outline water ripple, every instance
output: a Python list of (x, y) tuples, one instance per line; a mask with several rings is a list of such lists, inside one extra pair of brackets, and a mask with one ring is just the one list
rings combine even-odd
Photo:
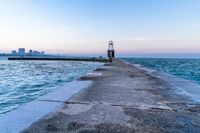
[(22, 104), (26, 103), (37, 98), (42, 95), (43, 95), (60, 86), (67, 82), (71, 81), (93, 70), (102, 65), (101, 63), (83, 62), (79, 62), (45, 61), (14, 61), (0, 60), (0, 116), (5, 113), (10, 111), (18, 107)]
[(196, 82), (200, 84), (200, 59), (168, 59), (150, 58), (129, 58), (125, 59), (124, 59), (131, 63), (138, 64), (142, 65), (143, 66), (163, 72), (178, 76), (179, 77), (190, 80)]

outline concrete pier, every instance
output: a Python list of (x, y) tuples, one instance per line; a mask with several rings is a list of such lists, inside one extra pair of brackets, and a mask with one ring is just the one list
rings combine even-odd
[(62, 57), (37, 57), (31, 56), (33, 57), (29, 56), (17, 56), (15, 57), (9, 57), (8, 60), (41, 60), (46, 61), (44, 60), (49, 61), (82, 61), (97, 62), (110, 62), (112, 61), (106, 58), (78, 58)]
[(177, 133), (200, 133), (200, 103), (195, 103), (188, 98), (180, 94), (175, 94), (175, 88), (166, 82), (158, 78), (152, 76), (145, 71), (137, 68), (122, 61), (116, 60), (111, 63), (107, 64), (103, 67), (96, 70), (95, 73), (84, 76), (79, 80), (88, 80), (93, 81), (91, 86), (80, 91), (65, 102), (65, 104), (54, 112), (50, 113), (33, 124), (27, 129), (21, 132), (26, 133), (101, 133)]

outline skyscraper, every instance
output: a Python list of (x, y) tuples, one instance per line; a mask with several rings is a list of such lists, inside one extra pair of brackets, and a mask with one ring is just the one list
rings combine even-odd
[(25, 48), (19, 48), (19, 55), (25, 55)]

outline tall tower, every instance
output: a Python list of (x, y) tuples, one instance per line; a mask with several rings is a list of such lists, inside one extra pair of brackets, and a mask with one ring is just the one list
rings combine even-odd
[(107, 57), (110, 58), (115, 58), (115, 53), (114, 46), (114, 42), (113, 41), (109, 41), (108, 44)]

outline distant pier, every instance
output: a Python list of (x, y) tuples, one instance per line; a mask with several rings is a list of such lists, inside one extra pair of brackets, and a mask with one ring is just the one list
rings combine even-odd
[(109, 41), (108, 43), (107, 58), (98, 57), (100, 58), (92, 57), (65, 57), (59, 56), (61, 57), (57, 56), (48, 56), (43, 53), (45, 52), (41, 52), (29, 50), (29, 53), (25, 53), (25, 48), (19, 48), (19, 52), (16, 52), (16, 50), (13, 50), (11, 55), (14, 55), (9, 57), (8, 56), (8, 60), (39, 60), (56, 61), (80, 61), (97, 62), (112, 62), (115, 57), (114, 43), (113, 41)]
[(83, 61), (98, 62), (111, 62), (112, 60), (105, 58), (93, 58), (95, 57), (87, 58), (83, 58), (79, 57), (81, 58), (77, 57), (78, 58), (74, 57), (75, 58), (71, 57), (24, 57), (20, 56), (22, 57), (8, 57), (8, 60), (42, 60), (57, 61)]

